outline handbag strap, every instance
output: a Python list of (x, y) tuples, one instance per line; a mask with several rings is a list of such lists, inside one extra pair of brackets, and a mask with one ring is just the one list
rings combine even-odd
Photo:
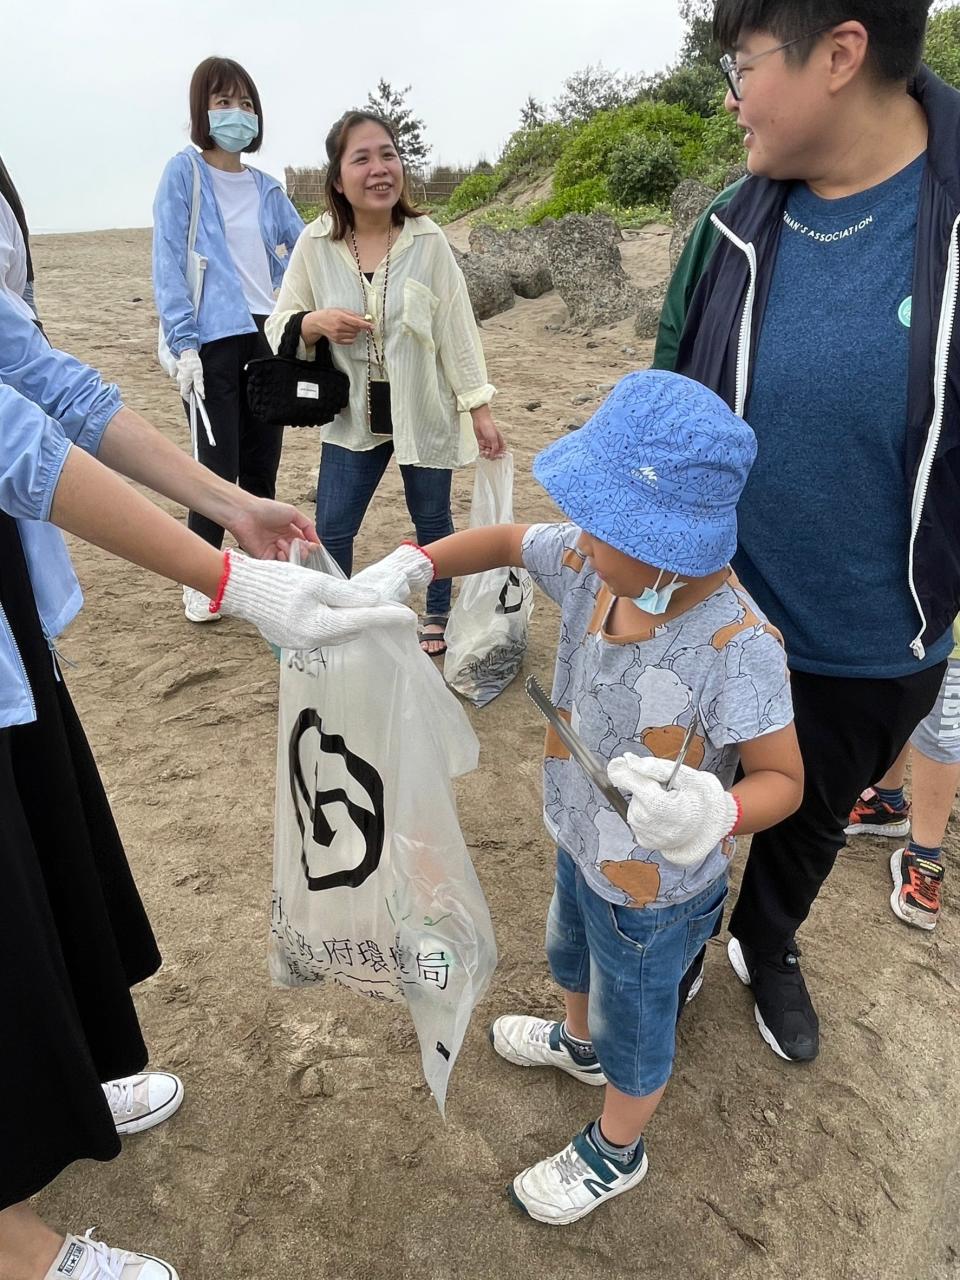
[[(291, 315), (284, 329), (283, 335), (277, 350), (277, 355), (282, 358), (295, 359), (297, 352), (297, 347), (301, 337), (301, 328), (304, 317), (309, 314), (306, 310)], [(334, 370), (329, 341), (326, 337), (321, 337), (315, 346), (316, 358), (315, 362), (317, 367), (324, 370)]]
[(187, 241), (187, 249), (188, 255), (194, 251), (197, 237), (201, 196), (201, 181), (199, 167), (196, 157), (191, 154), (191, 160), (193, 167), (193, 184), (190, 220)]
[(299, 341), (301, 336), (301, 326), (303, 318), (308, 314), (305, 310), (291, 315), (286, 325), (276, 354), (281, 358), (291, 359), (295, 358)]

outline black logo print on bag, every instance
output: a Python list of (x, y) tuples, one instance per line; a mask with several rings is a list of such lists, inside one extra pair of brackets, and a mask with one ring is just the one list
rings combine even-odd
[(511, 569), (500, 593), (498, 600), (497, 612), (505, 615), (519, 612), (522, 606), (524, 598), (524, 591), (517, 570)]
[[(289, 768), (291, 793), (301, 838), (301, 862), (308, 889), (318, 891), (339, 887), (358, 887), (378, 868), (382, 854), (385, 828), (383, 782), (377, 770), (368, 762), (349, 750), (341, 736), (324, 733), (320, 716), (314, 709), (306, 708), (298, 716), (289, 744)], [(307, 828), (301, 809), (301, 800), (305, 806), (311, 824), (313, 841), (321, 847), (329, 848), (338, 832), (330, 824), (324, 811), (326, 805), (340, 803), (345, 807), (349, 818), (361, 833), (364, 843), (364, 856), (356, 867), (316, 876), (311, 873), (307, 851)], [(350, 776), (368, 793), (373, 807), (372, 811), (355, 803), (341, 787), (312, 793), (303, 774), (300, 753), (301, 740), (313, 730), (319, 735), (320, 752), (340, 756)]]

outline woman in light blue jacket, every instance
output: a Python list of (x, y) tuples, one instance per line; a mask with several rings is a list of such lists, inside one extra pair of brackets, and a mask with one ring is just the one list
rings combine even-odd
[[(196, 457), (217, 474), (258, 496), (274, 498), (282, 441), (282, 428), (267, 425), (250, 414), (243, 391), (243, 370), (248, 360), (271, 353), (262, 334), (265, 318), (271, 313), (288, 258), (304, 224), (279, 183), (267, 174), (241, 163), (241, 152), (257, 152), (264, 136), (259, 92), (247, 72), (231, 59), (210, 57), (195, 68), (190, 87), (191, 146), (171, 158), (164, 171), (154, 202), (153, 284), (163, 335), (177, 365), (176, 378), (185, 404), (193, 391), (205, 400), (215, 445), (201, 428), (195, 439)], [(205, 260), (199, 306), (196, 312), (188, 278), (188, 242), (195, 184), (199, 191), (199, 215), (194, 252)], [(191, 510), (188, 526), (216, 548), (222, 545), (223, 527)], [(211, 621), (207, 599), (185, 586), (185, 617), (195, 622)]]
[[(175, 1269), (146, 1255), (125, 1253), (85, 1237), (63, 1236), (47, 1227), (26, 1202), (70, 1163), (80, 1158), (110, 1159), (120, 1152), (119, 1133), (152, 1127), (174, 1112), (183, 1093), (178, 1080), (164, 1073), (143, 1073), (147, 1055), (129, 988), (156, 970), (160, 959), (92, 757), (57, 666), (55, 638), (77, 613), (83, 600), (57, 525), (124, 558), (204, 592), (222, 612), (251, 621), (270, 642), (294, 649), (336, 643), (389, 618), (389, 610), (328, 606), (373, 603), (373, 593), (283, 561), (293, 538), (317, 539), (312, 524), (288, 505), (252, 496), (207, 471), (122, 404), (116, 387), (104, 384), (94, 370), (51, 348), (6, 290), (0, 294), (0, 1036), (0, 1275), (124, 1276), (124, 1280), (177, 1280)], [(115, 470), (221, 523), (259, 560), (212, 548), (114, 474)]]

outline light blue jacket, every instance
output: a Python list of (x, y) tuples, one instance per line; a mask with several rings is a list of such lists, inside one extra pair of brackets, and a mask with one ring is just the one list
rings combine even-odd
[[(0, 510), (17, 520), (43, 632), (50, 643), (74, 619), (82, 604), (81, 591), (59, 530), (48, 522), (53, 498), (66, 457), (74, 444), (95, 455), (107, 425), (122, 405), (117, 387), (103, 383), (96, 371), (50, 346), (34, 326), (0, 289)], [(37, 719), (32, 692), (9, 624), (0, 603), (0, 730)]]
[[(254, 332), (256, 327), (243, 294), (242, 286), (227, 245), (225, 228), (207, 165), (192, 146), (172, 157), (164, 171), (154, 200), (153, 279), (155, 302), (167, 345), (174, 356), (225, 337)], [(260, 225), (274, 289), (279, 288), (291, 251), (305, 225), (276, 178), (248, 166), (260, 188)], [(195, 251), (207, 258), (199, 315), (195, 316), (186, 278), (187, 244), (194, 179), (193, 159), (198, 163), (201, 179), (201, 203)], [(285, 245), (287, 257), (281, 258), (276, 250)]]

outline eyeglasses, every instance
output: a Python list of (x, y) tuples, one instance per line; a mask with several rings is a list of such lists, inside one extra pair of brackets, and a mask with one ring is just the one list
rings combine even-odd
[[(733, 97), (739, 102), (743, 100), (742, 83), (742, 69), (737, 63), (733, 55), (724, 54), (719, 63)], [(810, 39), (832, 28), (836, 24), (831, 24), (794, 39), (751, 56), (746, 61), (751, 65), (758, 60), (774, 53), (781, 51), (805, 40)]]

